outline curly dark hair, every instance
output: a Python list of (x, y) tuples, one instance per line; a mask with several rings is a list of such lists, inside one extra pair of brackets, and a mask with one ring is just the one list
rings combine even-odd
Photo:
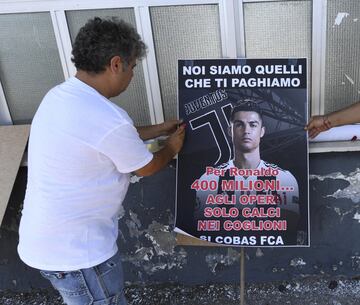
[(91, 19), (81, 28), (76, 36), (72, 52), (73, 57), (71, 59), (77, 69), (97, 73), (104, 71), (109, 64), (112, 57), (116, 56), (120, 56), (126, 67), (133, 59), (140, 59), (144, 57), (146, 53), (146, 46), (134, 28), (129, 24), (116, 18), (104, 19), (96, 17)]

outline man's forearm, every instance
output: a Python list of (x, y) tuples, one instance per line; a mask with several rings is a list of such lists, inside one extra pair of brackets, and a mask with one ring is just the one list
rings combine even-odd
[(163, 131), (161, 125), (163, 124), (155, 124), (157, 125), (146, 126), (142, 126), (136, 127), (137, 130), (141, 139), (145, 141), (146, 140), (153, 139), (162, 135), (163, 133)]
[[(153, 174), (157, 172), (166, 166), (171, 160), (180, 150), (183, 144), (184, 139), (185, 135), (185, 125), (181, 125), (169, 136), (164, 147), (160, 150), (153, 154), (153, 159), (146, 165), (134, 172), (139, 176), (148, 176)], [(176, 127), (181, 121), (177, 120), (172, 120), (167, 123), (159, 124), (157, 130), (157, 127), (144, 129), (145, 134), (143, 133), (144, 138), (155, 135), (159, 136)]]
[(356, 102), (358, 103), (353, 104), (350, 106), (340, 110), (331, 113), (326, 116), (330, 123), (332, 127), (356, 123), (360, 123), (360, 102)]
[(167, 165), (172, 159), (176, 154), (176, 152), (171, 149), (170, 146), (166, 146), (154, 154), (153, 153), (153, 158), (147, 165), (140, 169), (134, 172), (138, 176), (149, 176), (159, 171)]

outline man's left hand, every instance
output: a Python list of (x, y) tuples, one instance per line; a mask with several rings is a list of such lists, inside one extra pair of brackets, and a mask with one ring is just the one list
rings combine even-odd
[(161, 135), (169, 135), (175, 132), (179, 126), (181, 123), (182, 125), (183, 120), (169, 120), (162, 123), (160, 125), (161, 131)]

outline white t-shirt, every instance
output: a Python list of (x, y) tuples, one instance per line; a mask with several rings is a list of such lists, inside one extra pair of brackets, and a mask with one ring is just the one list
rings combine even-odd
[[(273, 180), (278, 180), (281, 187), (287, 187), (291, 190), (281, 191), (277, 191), (278, 201), (275, 207), (279, 207), (283, 210), (291, 211), (296, 214), (299, 214), (299, 190), (297, 181), (291, 172), (282, 169), (276, 165), (268, 163), (260, 159), (259, 167), (255, 168), (259, 171), (272, 169), (278, 171), (276, 177), (262, 177), (265, 179)], [(239, 175), (229, 175), (229, 170), (236, 167), (231, 159), (230, 161), (216, 168), (220, 170), (224, 170), (225, 176), (220, 176), (213, 174), (203, 174), (199, 179), (199, 184), (206, 179), (207, 182), (216, 181), (216, 183), (219, 187), (215, 190), (198, 190), (196, 193), (196, 200), (197, 206), (194, 214), (196, 219), (204, 219), (204, 207), (210, 206), (206, 204), (207, 199), (210, 194), (215, 196), (218, 194), (224, 194), (223, 190), (221, 188), (221, 180), (224, 179), (228, 181), (232, 180), (238, 183), (242, 181), (245, 186), (249, 186), (251, 182), (257, 181), (260, 178), (254, 175), (248, 177)], [(241, 205), (239, 202), (239, 198), (243, 195), (254, 195), (259, 194), (257, 191), (253, 190), (242, 191), (237, 189), (233, 192), (225, 192), (225, 193), (235, 195), (236, 202), (235, 207), (241, 209), (244, 207), (256, 207), (256, 202), (250, 205)]]
[(28, 265), (38, 269), (58, 271), (70, 271), (95, 266), (117, 253), (118, 217), (129, 183), (129, 173), (149, 164), (153, 156), (140, 138), (131, 120), (125, 111), (100, 94), (93, 88), (73, 77), (49, 91), (43, 100), (32, 122), (28, 153), (28, 182), (20, 226), (18, 251), (21, 259)]

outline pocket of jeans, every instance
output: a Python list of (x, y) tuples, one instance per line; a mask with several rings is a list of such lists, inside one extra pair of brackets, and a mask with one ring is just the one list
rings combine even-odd
[(41, 270), (40, 272), (42, 276), (49, 280), (52, 284), (56, 290), (58, 290), (63, 297), (69, 297), (88, 296), (89, 301), (88, 304), (92, 304), (91, 303), (93, 299), (90, 293), (82, 273), (80, 270), (67, 272), (59, 272), (45, 271)]
[(103, 276), (115, 269), (120, 264), (121, 264), (119, 256), (115, 255), (115, 256), (100, 264), (96, 266), (96, 269), (99, 276)]
[(40, 270), (40, 274), (46, 279), (48, 280), (55, 279), (60, 279), (64, 277), (64, 275), (68, 272), (52, 271), (48, 271)]

